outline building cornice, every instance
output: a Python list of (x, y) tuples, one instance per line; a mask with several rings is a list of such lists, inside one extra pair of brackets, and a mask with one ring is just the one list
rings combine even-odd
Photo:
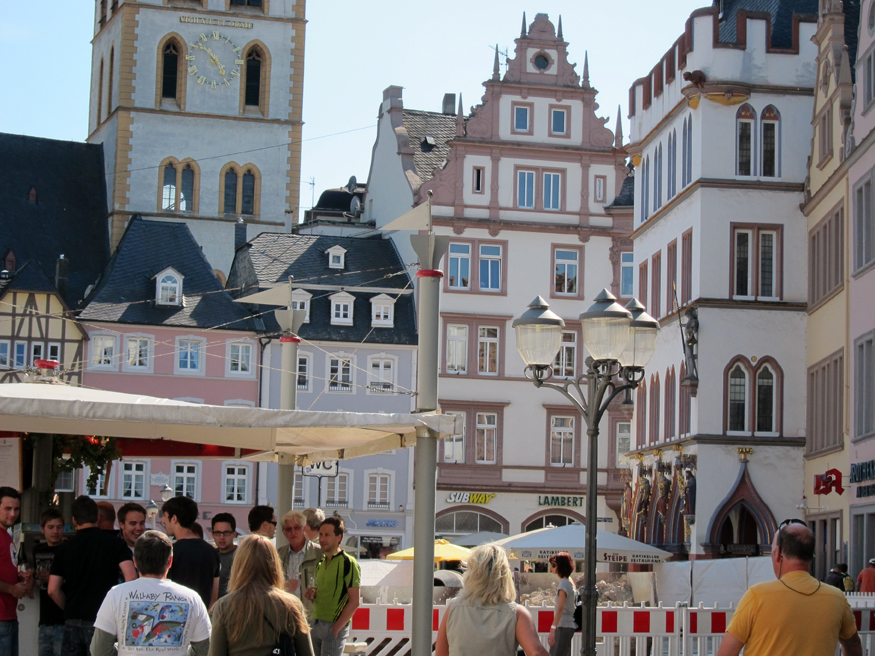
[[(530, 221), (519, 221), (507, 219), (481, 219), (432, 216), (433, 225), (452, 228), (455, 234), (463, 234), (465, 230), (470, 229), (488, 230), (491, 236), (496, 237), (502, 230), (532, 232), (541, 232), (563, 234), (570, 233), (577, 234), (580, 241), (584, 243), (591, 237), (599, 237), (614, 238), (618, 237), (627, 238), (629, 233), (615, 228), (599, 227), (575, 224), (571, 225), (555, 224), (547, 224)], [(503, 208), (509, 210), (513, 208)]]
[(626, 457), (643, 456), (655, 456), (657, 452), (671, 451), (680, 451), (682, 447), (687, 447), (695, 444), (722, 445), (768, 446), (801, 448), (807, 443), (804, 437), (793, 438), (780, 436), (775, 437), (748, 436), (709, 434), (698, 434), (669, 442), (664, 442), (629, 451)]

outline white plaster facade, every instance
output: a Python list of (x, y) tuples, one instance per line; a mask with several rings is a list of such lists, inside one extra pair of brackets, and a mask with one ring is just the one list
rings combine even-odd
[[(714, 46), (718, 7), (694, 11), (684, 33), (648, 75), (636, 81), (630, 90), (631, 153), (636, 164), (634, 250), (636, 294), (662, 326), (656, 352), (636, 396), (633, 468), (638, 482), (629, 493), (626, 520), (632, 536), (696, 558), (755, 554), (767, 549), (778, 521), (798, 514), (803, 495), (803, 453), (806, 433), (807, 227), (800, 210), (810, 144), (816, 47), (811, 41), (816, 24), (801, 20), (794, 41), (799, 50), (771, 51), (764, 19), (740, 18), (747, 40), (734, 47)], [(689, 467), (699, 482), (685, 507), (684, 470)], [(685, 348), (691, 326), (690, 310), (697, 312), (696, 345)]]

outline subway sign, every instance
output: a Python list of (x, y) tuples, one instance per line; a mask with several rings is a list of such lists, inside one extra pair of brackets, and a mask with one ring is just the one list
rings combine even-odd
[(446, 503), (467, 503), (483, 505), (487, 504), (496, 496), (495, 493), (458, 492), (453, 492), (446, 498)]

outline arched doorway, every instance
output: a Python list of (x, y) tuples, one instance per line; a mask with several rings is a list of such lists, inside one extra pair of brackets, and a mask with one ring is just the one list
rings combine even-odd
[(760, 545), (769, 541), (765, 536), (760, 536), (755, 515), (742, 503), (739, 503), (727, 513), (719, 530), (719, 537), (720, 553), (729, 556), (760, 556)]
[(743, 462), (734, 489), (724, 500), (712, 517), (708, 529), (709, 541), (703, 545), (706, 551), (720, 557), (733, 557), (756, 556), (768, 553), (771, 539), (777, 529), (777, 523), (771, 511), (757, 491), (750, 478), (747, 466), (748, 462)]

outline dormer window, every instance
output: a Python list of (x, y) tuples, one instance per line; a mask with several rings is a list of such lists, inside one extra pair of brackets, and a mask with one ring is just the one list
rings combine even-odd
[(155, 276), (156, 284), (156, 303), (159, 305), (178, 306), (182, 305), (183, 298), (182, 291), (182, 282), (183, 276), (172, 268), (168, 268)]
[(331, 325), (353, 325), (354, 297), (350, 294), (345, 292), (340, 292), (330, 296), (331, 304)]
[(332, 269), (345, 269), (345, 253), (348, 251), (340, 246), (334, 246), (326, 250), (328, 257), (328, 266)]
[(305, 310), (306, 312), (304, 323), (309, 323), (310, 319), (310, 304), (312, 296), (310, 293), (300, 289), (296, 289), (292, 291), (292, 301), (291, 310)]
[(393, 327), (394, 323), (394, 309), (395, 299), (385, 294), (381, 294), (371, 298), (372, 312), (372, 327)]

